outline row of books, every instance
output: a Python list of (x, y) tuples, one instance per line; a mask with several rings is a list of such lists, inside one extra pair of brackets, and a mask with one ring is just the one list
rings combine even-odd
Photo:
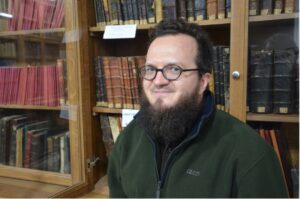
[(297, 12), (298, 10), (298, 6), (299, 1), (297, 0), (249, 0), (249, 15), (253, 16), (254, 15), (268, 15), (273, 14), (290, 13)]
[(64, 60), (59, 59), (56, 65), (33, 66), (17, 67), (9, 66), (11, 67), (0, 67), (0, 104), (28, 105), (33, 105), (52, 106), (50, 107), (58, 106), (62, 104), (66, 104), (67, 97), (66, 70), (66, 65)]
[(99, 56), (95, 58), (95, 65), (96, 87), (96, 94), (97, 106), (100, 106), (112, 108), (120, 108), (139, 109), (139, 95), (141, 87), (140, 78), (138, 72), (138, 67), (144, 65), (145, 61), (145, 56), (116, 57)]
[(11, 58), (15, 58), (16, 56), (16, 43), (13, 41), (6, 41), (4, 42), (0, 42), (0, 54), (1, 58), (5, 58), (6, 57)]
[(248, 104), (251, 112), (260, 113), (279, 113), (284, 114), (296, 112), (295, 107), (296, 103), (300, 101), (296, 89), (299, 82), (299, 77), (297, 77), (299, 65), (296, 64), (297, 56), (297, 51), (293, 49), (287, 50), (267, 50), (269, 49), (255, 50), (251, 49), (249, 54), (248, 91)]
[(230, 48), (227, 46), (214, 46), (213, 49), (213, 82), (213, 87), (209, 89), (214, 92), (215, 102), (217, 108), (224, 111), (229, 112), (229, 84), (230, 62)]
[(230, 17), (231, 9), (231, 0), (161, 0), (94, 0), (96, 19), (97, 26), (103, 26), (107, 24), (147, 24), (156, 23), (163, 19), (172, 19), (183, 18), (189, 21), (222, 19)]
[(107, 157), (109, 157), (111, 153), (113, 146), (118, 136), (121, 132), (123, 129), (121, 124), (122, 116), (120, 115), (114, 115), (100, 114), (100, 122), (102, 135), (102, 139), (105, 147)]
[[(294, 185), (298, 183), (299, 185), (298, 181), (293, 180), (299, 178), (299, 174), (293, 172), (294, 168), (298, 168), (299, 171), (299, 165), (297, 161), (297, 165), (292, 165), (291, 157), (288, 140), (287, 139), (284, 132), (279, 129), (260, 127), (261, 128), (257, 128), (257, 131), (262, 138), (273, 147), (279, 160), (282, 171), (285, 177), (285, 182), (288, 189), (291, 197), (295, 197), (300, 194), (297, 192), (300, 190), (296, 189)], [(297, 176), (292, 176), (292, 175), (296, 175)]]
[(64, 20), (64, 0), (2, 0), (0, 3), (0, 10), (5, 13), (11, 14), (13, 18), (1, 18), (0, 25), (0, 30), (4, 31), (5, 30), (13, 31), (18, 30), (29, 30), (36, 29), (55, 28), (59, 28), (63, 26)]
[(69, 131), (55, 130), (50, 128), (51, 124), (50, 120), (38, 120), (26, 115), (8, 115), (0, 117), (0, 164), (19, 167), (58, 172), (65, 173), (70, 173), (70, 156)]

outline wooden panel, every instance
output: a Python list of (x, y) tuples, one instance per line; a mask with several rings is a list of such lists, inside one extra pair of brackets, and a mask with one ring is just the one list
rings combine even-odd
[(12, 167), (1, 165), (0, 164), (1, 176), (4, 177), (14, 177), (15, 179), (16, 175), (19, 179), (28, 180), (39, 182), (42, 182), (55, 184), (67, 186), (72, 184), (70, 174), (64, 174), (52, 172), (36, 170), (23, 168)]
[(288, 115), (270, 114), (263, 114), (247, 113), (247, 121), (257, 121), (274, 122), (280, 122), (295, 123), (299, 123), (299, 115), (294, 114)]
[[(248, 0), (232, 0), (231, 7), (232, 12), (231, 25), (230, 60), (230, 114), (238, 118), (243, 121), (246, 121), (246, 111), (247, 77), (247, 57), (248, 35)], [(240, 78), (236, 80), (232, 78), (231, 73), (232, 75), (233, 71), (238, 71), (240, 74)]]
[(77, 13), (78, 15), (76, 1), (72, 0), (65, 0), (65, 37), (66, 49), (67, 71), (68, 96), (69, 106), (69, 120), (70, 142), (71, 166), (72, 177), (73, 185), (82, 182), (84, 178), (82, 171), (84, 170), (82, 158), (83, 154), (82, 150), (82, 143), (81, 118), (81, 114), (80, 110), (81, 105), (79, 100), (80, 90), (78, 71), (79, 63), (79, 54), (78, 43), (80, 38), (79, 35)]
[(0, 177), (0, 191), (1, 189), (0, 196), (2, 198), (47, 198), (52, 196), (53, 194), (58, 192), (66, 188), (66, 186), (63, 186), (50, 184), (35, 182), (33, 182), (25, 180), (21, 180), (3, 177)]

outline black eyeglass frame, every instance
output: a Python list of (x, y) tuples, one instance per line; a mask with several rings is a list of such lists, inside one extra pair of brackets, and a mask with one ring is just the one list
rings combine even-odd
[[(168, 80), (169, 81), (174, 81), (176, 80), (181, 76), (182, 72), (193, 71), (197, 71), (201, 70), (199, 68), (191, 69), (183, 69), (179, 66), (175, 64), (170, 64), (172, 65), (167, 65), (165, 66), (161, 69), (156, 68), (155, 66), (149, 65), (145, 65), (140, 67), (139, 70), (140, 75), (144, 78), (143, 79), (150, 81), (154, 80), (156, 77), (158, 72), (161, 72), (164, 78)], [(165, 69), (169, 67), (171, 67), (172, 66), (176, 66), (179, 70), (180, 72), (176, 78), (174, 79), (167, 78), (165, 74), (164, 73)], [(155, 69), (155, 76), (154, 74), (153, 78), (145, 78), (145, 74), (146, 74), (145, 70), (142, 69), (145, 69), (147, 67), (153, 67), (151, 68)]]

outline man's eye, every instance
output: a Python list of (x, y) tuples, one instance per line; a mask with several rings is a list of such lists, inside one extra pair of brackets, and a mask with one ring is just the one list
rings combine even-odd
[(169, 66), (168, 69), (169, 71), (174, 72), (178, 72), (181, 70), (176, 66)]
[(148, 72), (152, 72), (156, 70), (154, 67), (145, 67), (145, 71)]

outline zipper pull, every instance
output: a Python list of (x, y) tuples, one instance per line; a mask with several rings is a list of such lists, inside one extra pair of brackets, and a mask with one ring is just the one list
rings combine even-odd
[(159, 180), (157, 185), (156, 194), (156, 198), (160, 198), (161, 185), (161, 181)]

